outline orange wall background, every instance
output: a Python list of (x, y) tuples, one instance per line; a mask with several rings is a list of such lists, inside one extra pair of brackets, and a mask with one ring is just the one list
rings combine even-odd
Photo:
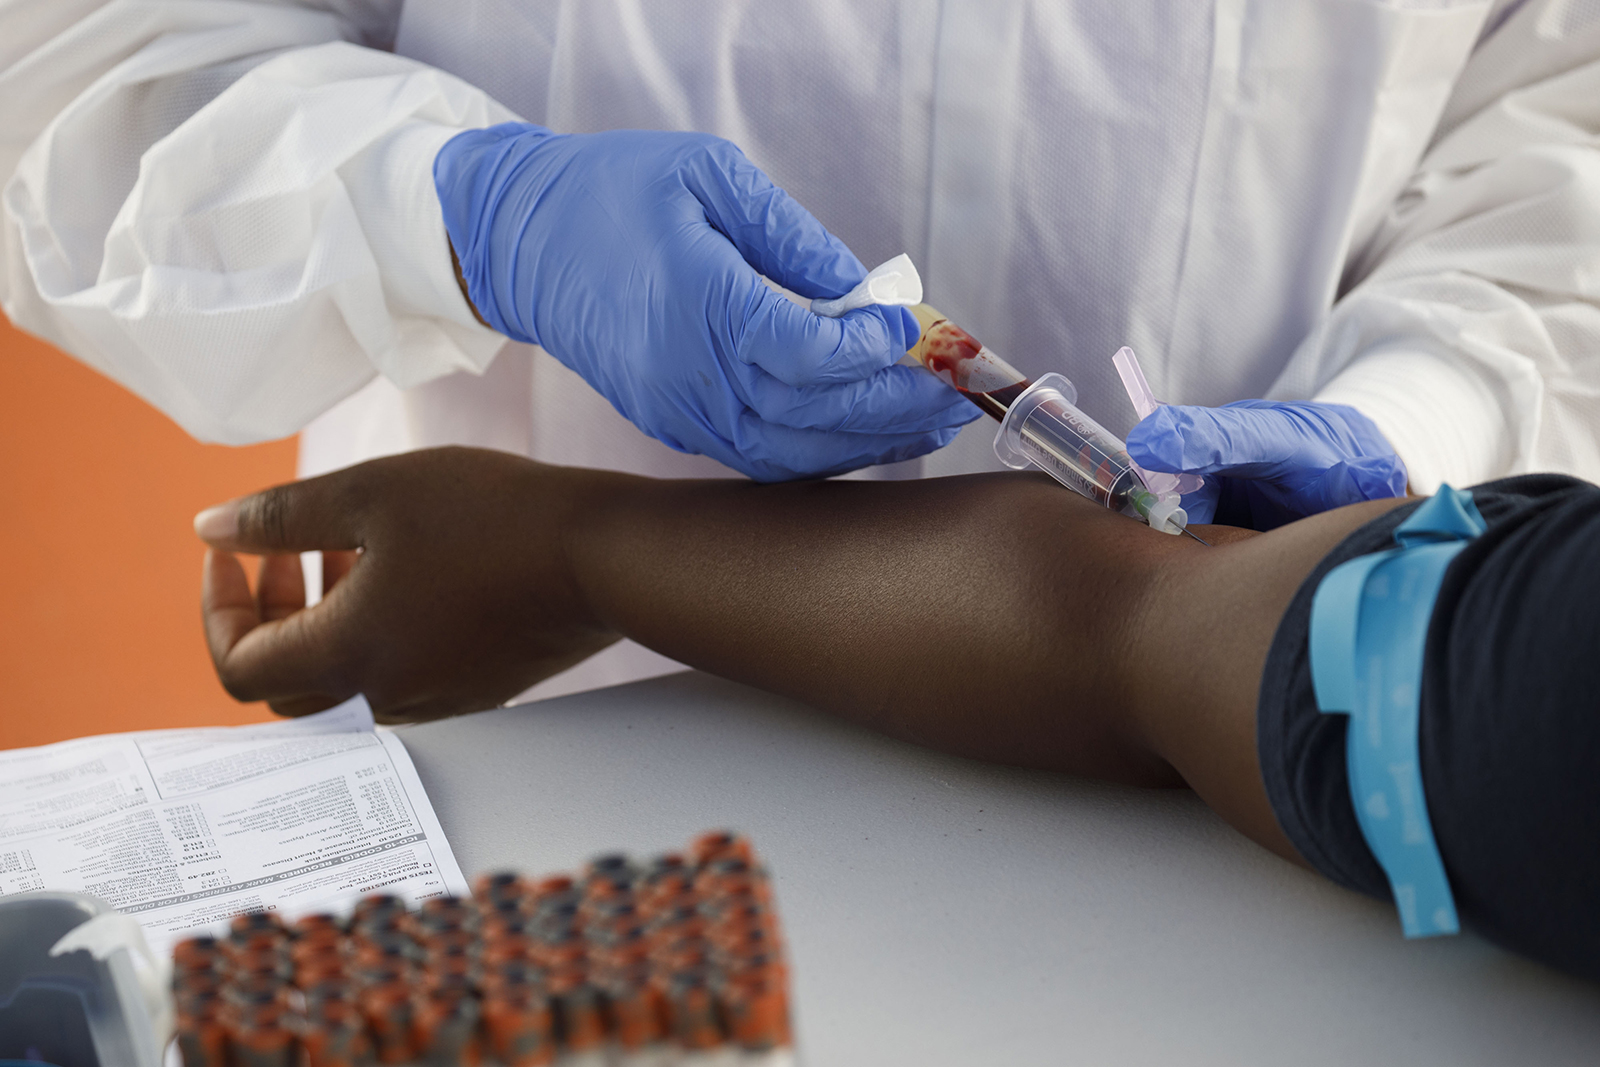
[(293, 477), (295, 450), (293, 439), (245, 448), (202, 445), (126, 390), (51, 347), (10, 327), (0, 317), (0, 750), (90, 734), (171, 726), (234, 724), (272, 718), (265, 705), (237, 705), (219, 686), (209, 664), (199, 620), (199, 588), (203, 548), (192, 533), (192, 515), (208, 505)]

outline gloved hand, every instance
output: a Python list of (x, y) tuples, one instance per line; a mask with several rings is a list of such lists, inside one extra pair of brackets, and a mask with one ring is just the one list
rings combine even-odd
[(817, 316), (764, 285), (761, 274), (808, 298), (840, 296), (867, 275), (858, 258), (727, 141), (700, 134), (634, 131), (559, 136), (537, 125), (510, 123), (457, 135), (436, 156), (433, 177), (471, 301), (490, 326), (514, 339), (538, 344), (585, 379), (641, 430), (680, 451), (706, 454), (761, 481), (825, 475), (921, 455), (945, 444), (978, 413), (957, 394), (920, 369), (895, 365), (919, 334), (914, 318), (903, 309), (870, 307), (835, 320)]
[(1191, 522), (1229, 524), (1264, 530), (1346, 504), (1405, 495), (1407, 483), (1406, 468), (1377, 427), (1356, 409), (1338, 404), (1244, 400), (1218, 407), (1164, 405), (1143, 420), (1127, 435), (1128, 454), (1149, 471), (1203, 474), (1207, 485), (1182, 499)]

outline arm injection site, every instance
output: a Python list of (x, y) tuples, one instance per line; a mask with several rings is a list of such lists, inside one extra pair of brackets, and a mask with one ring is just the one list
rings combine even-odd
[[(1130, 459), (1125, 444), (1075, 405), (1078, 390), (1064, 375), (1053, 373), (1031, 380), (923, 300), (921, 279), (908, 255), (900, 255), (876, 268), (844, 298), (811, 301), (812, 310), (831, 317), (874, 304), (910, 306), (921, 332), (909, 355), (1000, 424), (993, 447), (1000, 460), (1015, 470), (1039, 469), (1086, 498), (1145, 522), (1153, 529), (1206, 542), (1187, 528), (1187, 515), (1180, 503), (1181, 493), (1198, 489), (1201, 479), (1149, 474)], [(1132, 399), (1142, 418), (1156, 407), (1132, 349), (1123, 347), (1114, 358)]]

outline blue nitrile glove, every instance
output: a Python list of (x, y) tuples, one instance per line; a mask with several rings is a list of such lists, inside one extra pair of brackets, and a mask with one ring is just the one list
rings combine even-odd
[(516, 340), (538, 344), (580, 375), (641, 430), (680, 451), (706, 454), (759, 480), (825, 475), (917, 456), (944, 445), (977, 413), (964, 399), (922, 369), (895, 365), (919, 334), (913, 315), (903, 309), (870, 307), (836, 320), (818, 316), (764, 285), (761, 274), (810, 299), (844, 294), (867, 274), (859, 259), (726, 140), (700, 134), (640, 131), (561, 135), (521, 122), (461, 133), (446, 144), (434, 161), (435, 185), (471, 300), (490, 326)]
[(1364, 500), (1398, 497), (1406, 493), (1407, 473), (1403, 463), (1375, 425), (1356, 409), (1341, 404), (1245, 400), (1214, 408), (1165, 404), (1139, 423), (1127, 437), (1128, 452), (1146, 470), (1204, 475), (1207, 485), (1182, 499), (1190, 520), (1269, 529), (1306, 516)]

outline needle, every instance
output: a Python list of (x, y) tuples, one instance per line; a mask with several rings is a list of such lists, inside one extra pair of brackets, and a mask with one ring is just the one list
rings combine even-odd
[(1202, 539), (1185, 527), (1181, 532), (1185, 534), (1201, 544), (1211, 548), (1210, 544)]

